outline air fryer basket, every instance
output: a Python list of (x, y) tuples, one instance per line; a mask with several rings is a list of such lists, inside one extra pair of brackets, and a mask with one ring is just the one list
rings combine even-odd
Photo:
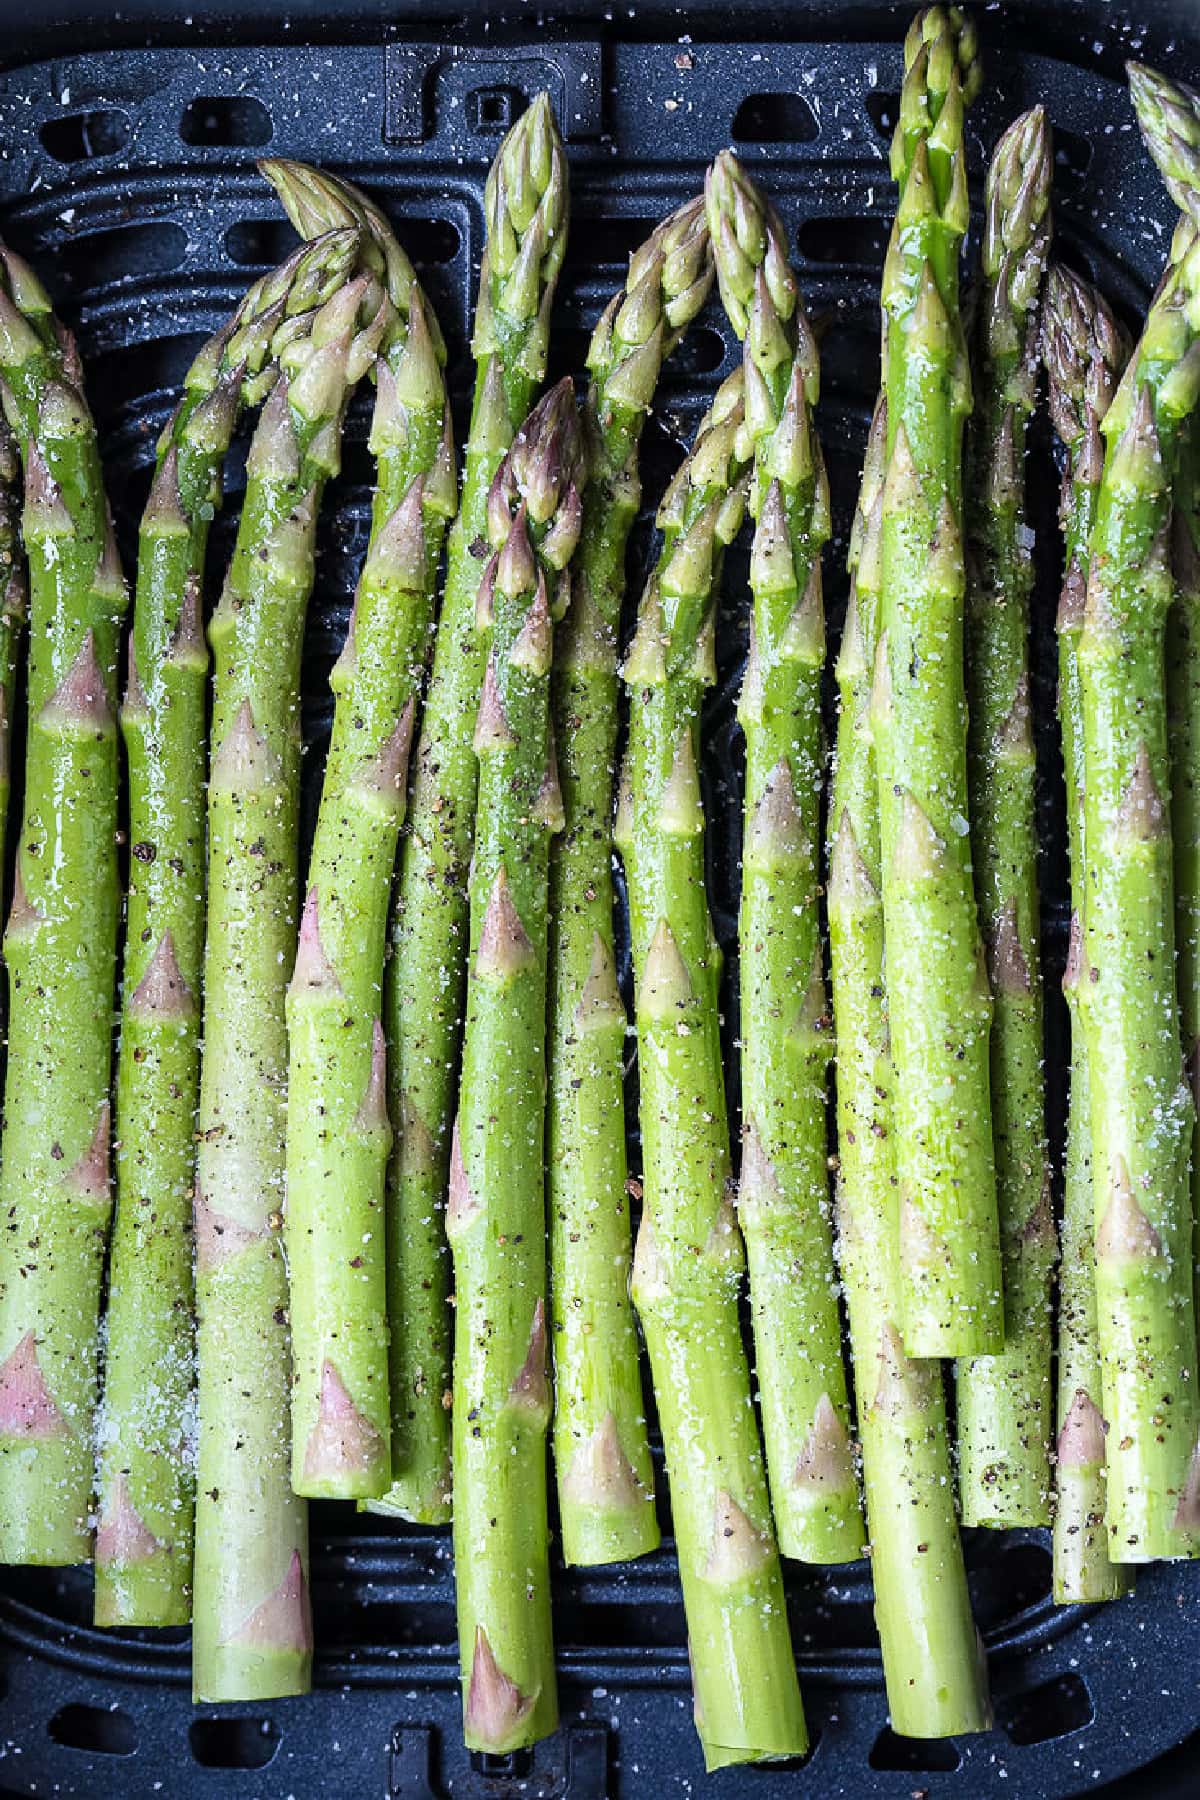
[[(35, 262), (80, 337), (128, 568), (157, 435), (191, 355), (251, 280), (294, 241), (252, 163), (266, 149), (348, 171), (386, 205), (445, 326), (459, 415), (469, 395), (468, 325), (483, 238), (482, 186), (499, 135), (532, 93), (548, 87), (572, 155), (573, 228), (554, 334), (551, 375), (581, 371), (589, 329), (651, 223), (698, 188), (706, 161), (732, 140), (786, 217), (808, 305), (823, 335), (821, 425), (832, 477), (836, 537), (826, 561), (831, 642), (842, 625), (845, 538), (878, 371), (878, 284), (893, 202), (886, 154), (901, 72), (900, 28), (889, 43), (783, 42), (740, 43), (655, 35), (631, 16), (566, 36), (529, 29), (508, 42), (428, 39), (318, 47), (109, 50), (12, 67), (0, 77), (0, 204), (5, 235)], [(889, 1732), (866, 1566), (788, 1570), (789, 1603), (814, 1747), (803, 1765), (726, 1772), (706, 1783), (692, 1725), (683, 1618), (671, 1548), (620, 1570), (554, 1572), (563, 1728), (531, 1754), (488, 1760), (461, 1749), (449, 1536), (319, 1504), (312, 1509), (317, 1681), (311, 1696), (251, 1708), (190, 1708), (186, 1633), (95, 1632), (87, 1571), (0, 1570), (0, 1795), (237, 1800), (561, 1796), (574, 1800), (711, 1791), (714, 1796), (992, 1796), (1044, 1800), (1097, 1791), (1145, 1792), (1139, 1772), (1200, 1729), (1200, 1566), (1162, 1565), (1139, 1574), (1136, 1597), (1104, 1609), (1052, 1606), (1048, 1533), (967, 1533), (972, 1592), (989, 1651), (998, 1725), (989, 1736), (939, 1744), (900, 1740)], [(1139, 143), (1107, 34), (1105, 56), (1025, 53), (1033, 38), (985, 18), (988, 82), (969, 124), (976, 197), (988, 146), (1016, 110), (1045, 99), (1055, 125), (1057, 248), (1135, 322), (1158, 275), (1172, 224), (1170, 207)], [(1052, 1135), (1061, 1140), (1066, 1031), (1056, 991), (1065, 945), (1064, 829), (1052, 707), (1057, 483), (1044, 430), (1035, 434), (1030, 477), (1039, 573), (1035, 627)], [(306, 813), (311, 826), (331, 712), (327, 683), (367, 533), (371, 471), (363, 401), (351, 413), (342, 475), (328, 494), (305, 658)], [(745, 559), (728, 559), (718, 682), (704, 730), (712, 905), (726, 953), (735, 950), (740, 752), (734, 709), (745, 636)], [(669, 364), (642, 455), (649, 502), (659, 496), (717, 381), (735, 365), (739, 349), (715, 303)], [(212, 550), (215, 572), (230, 550), (243, 473), (235, 458)], [(1183, 1749), (1153, 1780), (1159, 1793), (1196, 1791), (1200, 1770)], [(648, 511), (631, 546), (630, 592), (636, 592), (653, 543)], [(736, 1033), (734, 958), (724, 976), (728, 1037)], [(1200, 62), (1197, 26), (1181, 72)]]

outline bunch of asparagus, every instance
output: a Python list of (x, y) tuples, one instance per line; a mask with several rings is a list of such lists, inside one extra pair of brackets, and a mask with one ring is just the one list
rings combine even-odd
[[(124, 704), (130, 858), (116, 1079), (116, 1210), (100, 1356), (109, 1209), (111, 1018), (120, 941), (116, 665), (125, 594), (77, 352), (27, 265), (0, 249), (0, 835), (27, 580), (31, 621), (22, 818), (7, 932), (9, 1042), (0, 1173), (0, 1559), (95, 1563), (98, 1624), (192, 1625), (195, 1698), (240, 1701), (305, 1691), (312, 1667), (305, 1498), (341, 1499), (454, 1532), (465, 1736), (471, 1749), (506, 1754), (556, 1729), (546, 1439), (552, 1440), (564, 1560), (620, 1563), (659, 1544), (638, 1320), (662, 1430), (702, 1749), (709, 1768), (805, 1753), (780, 1556), (833, 1564), (870, 1552), (892, 1727), (921, 1737), (987, 1730), (991, 1711), (958, 1525), (1053, 1526), (1057, 1600), (1116, 1598), (1139, 1561), (1200, 1554), (1200, 1400), (1195, 1373), (1200, 914), (1196, 753), (1200, 633), (1200, 98), (1143, 68), (1130, 69), (1139, 123), (1183, 217), (1139, 343), (1131, 349), (1098, 292), (1049, 259), (1052, 145), (1041, 107), (1014, 121), (992, 156), (972, 310), (959, 302), (960, 251), (969, 222), (964, 120), (981, 78), (974, 28), (955, 8), (928, 7), (911, 26), (891, 161), (899, 199), (883, 277), (882, 373), (850, 544), (850, 598), (836, 662), (839, 708), (823, 870), (822, 565), (831, 507), (815, 419), (821, 359), (775, 209), (730, 152), (636, 253), (593, 334), (582, 406), (569, 377), (541, 395), (570, 211), (567, 159), (545, 95), (508, 132), (488, 179), (471, 416), (459, 495), (441, 330), (386, 217), (349, 183), (291, 161), (261, 165), (304, 241), (199, 353), (160, 441), (142, 525)], [(1042, 364), (1063, 457), (1059, 694), (1071, 876), (1071, 1111), (1063, 1189), (1056, 1423), (1052, 1382), (1055, 1213), (1045, 1131), (1025, 449)], [(335, 717), (309, 868), (299, 870), (300, 659), (319, 512), (354, 386), (371, 378), (376, 476), (369, 544), (332, 685)], [(742, 1110), (737, 1180), (725, 1092), (723, 964), (708, 906), (701, 771), (726, 549), (751, 514), (749, 647), (739, 703), (746, 767), (738, 968)], [(621, 659), (626, 544), (640, 506), (639, 441), (665, 365), (715, 278), (742, 350), (658, 508), (661, 546)], [(205, 605), (204, 554), (237, 421), (259, 407), (236, 546), (217, 604)], [(637, 1046), (641, 1181), (629, 1176), (614, 852), (627, 885)], [(829, 1062), (837, 1062), (835, 1192), (826, 1137)], [(944, 1357), (955, 1359), (956, 1443), (946, 1413)], [(741, 1335), (742, 1270), (748, 1273), (754, 1363)], [(630, 701), (619, 777), (621, 679)]]

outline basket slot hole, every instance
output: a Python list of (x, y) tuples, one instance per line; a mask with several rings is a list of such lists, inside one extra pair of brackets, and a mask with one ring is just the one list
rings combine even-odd
[(252, 267), (272, 267), (283, 261), (300, 243), (299, 235), (287, 218), (248, 218), (234, 222), (224, 233), (224, 245), (227, 255), (238, 265)]
[(889, 229), (884, 219), (865, 217), (832, 217), (811, 218), (802, 224), (797, 235), (797, 246), (800, 254), (808, 260), (819, 263), (881, 268), (886, 254)]
[(282, 1734), (270, 1718), (250, 1716), (235, 1716), (194, 1720), (189, 1728), (189, 1743), (194, 1760), (203, 1767), (232, 1770), (259, 1770), (268, 1766), (277, 1754)]
[(1012, 1545), (1003, 1554), (999, 1578), (1006, 1596), (1006, 1609), (1010, 1615), (1014, 1615), (1049, 1597), (1052, 1585), (1052, 1561), (1050, 1553), (1043, 1545), (1032, 1541)]
[(1095, 1708), (1088, 1684), (1076, 1673), (1066, 1673), (1018, 1697), (1000, 1710), (1000, 1722), (1012, 1743), (1017, 1746), (1029, 1746), (1049, 1741), (1080, 1730), (1091, 1724), (1095, 1716)]
[(117, 154), (128, 145), (131, 135), (131, 124), (127, 114), (117, 109), (98, 109), (47, 120), (40, 128), (39, 135), (42, 145), (50, 156), (63, 164), (106, 157)]
[(261, 101), (250, 95), (201, 96), (190, 102), (181, 116), (179, 131), (183, 142), (195, 146), (255, 147), (268, 143), (273, 131), (271, 113)]
[(570, 243), (576, 250), (580, 268), (587, 267), (589, 273), (596, 264), (624, 268), (633, 252), (643, 244), (659, 223), (656, 219), (639, 216), (615, 216), (606, 218), (588, 217), (577, 221)]
[(820, 133), (813, 110), (799, 94), (787, 92), (761, 92), (747, 95), (739, 105), (733, 119), (732, 134), (735, 140), (750, 143), (798, 143), (814, 141)]
[(876, 1739), (868, 1758), (870, 1768), (878, 1771), (954, 1773), (961, 1767), (962, 1755), (958, 1745), (951, 1739), (924, 1739), (900, 1736), (886, 1726)]
[(434, 216), (422, 217), (401, 218), (397, 225), (397, 233), (414, 264), (420, 267), (440, 266), (449, 264), (455, 260), (461, 247), (462, 239), (459, 227), (451, 220)]
[(893, 92), (871, 91), (865, 98), (865, 109), (872, 124), (879, 135), (886, 139), (890, 139), (898, 117), (899, 95)]
[(526, 1781), (533, 1774), (533, 1751), (527, 1747), (510, 1753), (498, 1754), (483, 1752), (471, 1752), (470, 1759), (472, 1772), (487, 1780)]
[(656, 506), (676, 473), (686, 454), (685, 446), (660, 415), (651, 414), (644, 427), (639, 453), (639, 468), (647, 503)]
[(506, 132), (526, 109), (528, 104), (527, 97), (516, 87), (509, 85), (495, 85), (472, 90), (467, 98), (467, 109), (471, 127), (476, 133), (493, 136)]
[(187, 235), (181, 226), (165, 219), (152, 223), (134, 224), (82, 235), (65, 241), (58, 252), (58, 269), (64, 285), (72, 294), (173, 271), (183, 264), (187, 250)]
[(1094, 145), (1086, 137), (1055, 126), (1053, 138), (1056, 185), (1072, 191), (1078, 190), (1086, 181), (1094, 155)]
[(712, 327), (703, 326), (690, 328), (664, 366), (664, 373), (668, 380), (673, 378), (677, 380), (709, 375), (721, 368), (726, 356), (726, 341), (718, 330)]
[(131, 1756), (137, 1749), (137, 1732), (133, 1719), (120, 1708), (103, 1708), (76, 1702), (60, 1708), (47, 1723), (47, 1733), (52, 1741), (63, 1746), (93, 1754), (112, 1756)]

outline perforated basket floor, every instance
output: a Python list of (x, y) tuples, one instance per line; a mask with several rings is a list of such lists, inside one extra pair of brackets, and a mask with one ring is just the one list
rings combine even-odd
[[(0, 77), (0, 197), (5, 235), (36, 262), (80, 336), (129, 567), (156, 437), (190, 357), (253, 277), (293, 241), (252, 164), (256, 152), (302, 156), (351, 173), (383, 201), (418, 266), (446, 330), (460, 409), (471, 377), (464, 347), (482, 240), (482, 182), (499, 134), (534, 90), (549, 87), (572, 152), (574, 221), (554, 340), (554, 374), (581, 370), (588, 331), (652, 221), (697, 189), (707, 159), (732, 140), (786, 215), (809, 307), (823, 332), (823, 425), (838, 534), (826, 563), (832, 637), (841, 627), (845, 535), (878, 368), (878, 283), (893, 201), (885, 156), (900, 74), (899, 44), (620, 42), (608, 36), (466, 49), (408, 41), (383, 47), (116, 51), (18, 67)], [(312, 1696), (253, 1709), (190, 1708), (186, 1635), (94, 1632), (87, 1572), (0, 1571), (0, 1795), (342, 1800), (364, 1796), (637, 1796), (694, 1792), (704, 1781), (692, 1718), (682, 1612), (671, 1550), (615, 1572), (556, 1572), (556, 1621), (564, 1728), (531, 1756), (488, 1763), (461, 1750), (448, 1538), (317, 1505), (312, 1525), (318, 1667)], [(1136, 1598), (1103, 1611), (1053, 1608), (1045, 1533), (967, 1534), (972, 1590), (990, 1658), (998, 1726), (989, 1736), (957, 1743), (902, 1742), (889, 1733), (866, 1567), (789, 1571), (789, 1603), (814, 1747), (803, 1768), (727, 1771), (704, 1787), (714, 1795), (1056, 1800), (1119, 1783), (1122, 1794), (1200, 1789), (1200, 1753), (1134, 1776), (1200, 1728), (1200, 1567), (1157, 1567), (1140, 1576)], [(1134, 322), (1158, 275), (1172, 219), (1135, 134), (1121, 85), (1072, 62), (1027, 53), (999, 30), (970, 130), (977, 197), (986, 148), (1015, 111), (1044, 98), (1056, 125), (1058, 246)], [(329, 494), (305, 666), (306, 791), (310, 823), (330, 714), (327, 683), (366, 536), (371, 472), (362, 406), (352, 414), (343, 474)], [(1037, 626), (1052, 1131), (1061, 1134), (1064, 1024), (1054, 998), (1064, 942), (1063, 832), (1051, 708), (1056, 482), (1043, 433), (1030, 470), (1040, 579)], [(727, 951), (736, 915), (739, 753), (733, 707), (744, 644), (744, 557), (727, 562), (720, 678), (705, 728), (712, 902)], [(669, 366), (643, 455), (648, 500), (657, 499), (715, 384), (737, 359), (732, 335), (714, 306)], [(235, 465), (212, 555), (217, 568), (229, 549), (242, 473)], [(643, 519), (630, 554), (635, 589), (652, 541)], [(730, 1036), (735, 1029), (733, 957), (725, 974)]]

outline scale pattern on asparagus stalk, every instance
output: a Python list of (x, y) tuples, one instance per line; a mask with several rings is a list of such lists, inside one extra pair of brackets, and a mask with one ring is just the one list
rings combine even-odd
[(56, 320), (37, 277), (13, 252), (0, 247), (0, 374), (5, 415), (21, 449), (25, 480), (22, 530), (29, 571), (31, 619), (24, 805), (13, 898), (3, 944), (9, 979), (8, 1058), (0, 1171), (0, 1203), (6, 1227), (0, 1239), (0, 1561), (68, 1565), (90, 1559), (101, 1274), (110, 1214), (108, 1101), (119, 901), (116, 844), (118, 785), (115, 694), (119, 630), (127, 599), (107, 510), (95, 430), (83, 393), (75, 343)]
[(448, 1267), (443, 1229), (468, 939), (467, 872), (472, 850), (477, 774), (472, 735), (491, 628), (476, 617), (476, 599), (486, 554), (486, 501), (493, 476), (545, 375), (551, 307), (568, 235), (568, 177), (565, 153), (544, 93), (517, 122), (503, 142), (488, 179), (485, 198), (488, 230), (473, 341), (477, 373), (459, 513), (449, 538), (443, 602), (410, 795), (409, 820), (402, 851), (383, 1015), (390, 1054), (389, 1090), (396, 1147), (391, 1166), (387, 1228), (393, 1269), (389, 1292), (403, 1297), (408, 1316), (393, 1317), (394, 1483), (386, 1508), (428, 1524), (448, 1519), (450, 1423), (444, 1402), (450, 1383), (449, 1329), (446, 1306)]
[(840, 702), (834, 785), (831, 799), (828, 904), (837, 1055), (838, 1249), (849, 1315), (878, 1627), (892, 1728), (902, 1735), (941, 1737), (987, 1729), (991, 1722), (986, 1671), (973, 1622), (955, 1508), (950, 1449), (940, 1366), (910, 1359), (903, 1347), (891, 1061), (885, 982), (878, 790), (870, 716), (870, 690), (879, 615), (881, 510), (886, 450), (886, 418), (882, 399), (873, 418), (851, 544), (852, 589), (837, 665)]
[[(1083, 921), (1084, 975), (1077, 992), (1089, 1057), (1098, 1324), (1104, 1398), (1109, 1554), (1118, 1563), (1192, 1553), (1200, 1539), (1200, 1472), (1190, 1190), (1187, 1176), (1195, 1107), (1183, 1073), (1176, 985), (1164, 656), (1165, 626), (1172, 593), (1169, 531), (1172, 481), (1200, 387), (1200, 237), (1169, 270), (1103, 425), (1107, 448), (1091, 537), (1086, 603), (1079, 643), (1086, 863)], [(1142, 128), (1157, 160), (1167, 160), (1146, 95), (1149, 73), (1137, 97)], [(1200, 152), (1192, 159), (1190, 184), (1200, 190)]]
[(632, 1291), (646, 1337), (664, 1441), (693, 1671), (696, 1721), (708, 1767), (802, 1753), (808, 1743), (787, 1626), (781, 1575), (738, 1315), (743, 1253), (734, 1211), (717, 1003), (719, 960), (704, 888), (704, 824), (698, 777), (699, 714), (703, 694), (715, 679), (714, 615), (723, 552), (743, 517), (750, 459), (740, 370), (724, 384), (658, 514), (664, 536), (658, 567), (645, 590), (623, 673), (631, 698), (630, 737), (618, 798), (616, 837), (626, 869), (634, 956), (645, 1206), (635, 1252)]
[(121, 719), (129, 766), (131, 854), (117, 1094), (117, 1201), (110, 1271), (96, 1553), (95, 1618), (101, 1625), (183, 1625), (191, 1619), (194, 1472), (190, 1447), (194, 1344), (191, 1220), (199, 1065), (199, 997), (204, 928), (207, 648), (204, 640), (202, 583), (208, 531), (221, 499), (221, 467), (240, 411), (273, 379), (277, 355), (309, 329), (316, 311), (346, 279), (358, 249), (358, 233), (345, 230), (299, 250), (252, 287), (232, 319), (201, 351), (185, 379), (183, 396), (159, 441), (154, 482), (141, 523), (129, 674)]
[[(1200, 1106), (1200, 431), (1193, 422), (1186, 441), (1175, 486), (1172, 555), (1175, 595), (1168, 621), (1167, 654), (1168, 686), (1168, 729), (1172, 774), (1172, 815), (1178, 979), (1185, 1060), (1195, 1102)], [(1192, 1150), (1192, 1202), (1195, 1233), (1196, 1301), (1200, 1307), (1200, 1139), (1194, 1130)]]
[(0, 860), (6, 843), (9, 800), (11, 791), (11, 738), (18, 667), (22, 653), (28, 606), (28, 578), (20, 531), (21, 497), (21, 466), (19, 445), (6, 419), (0, 412)]
[(1005, 1341), (1002, 1352), (961, 1361), (956, 1380), (960, 1503), (964, 1524), (1009, 1527), (1050, 1524), (1051, 1286), (1056, 1250), (1044, 1116), (1043, 1033), (1034, 751), (1029, 688), (1031, 557), (1025, 514), (1025, 441), (1036, 402), (1038, 305), (1050, 238), (1051, 141), (1041, 107), (1017, 118), (998, 143), (986, 178), (982, 272), (975, 331), (975, 411), (968, 431), (967, 570), (968, 768), (974, 882), (992, 986), (991, 1071), (992, 1118), (1004, 1285)]
[(569, 1563), (602, 1564), (645, 1554), (659, 1544), (636, 1328), (628, 1294), (630, 1245), (623, 1082), (627, 1020), (615, 978), (611, 825), (618, 716), (617, 636), (625, 584), (625, 546), (641, 497), (637, 447), (664, 361), (709, 295), (713, 270), (703, 203), (697, 198), (664, 221), (632, 256), (626, 283), (605, 309), (588, 350), (592, 383), (583, 412), (589, 465), (580, 541), (572, 566), (572, 599), (558, 637), (551, 690), (566, 825), (551, 847), (550, 1007), (548, 1154), (555, 1394), (554, 1441), (564, 1559)]
[[(308, 1599), (306, 1507), (290, 1483), (288, 1298), (282, 1240), (286, 1059), (285, 988), (295, 953), (300, 660), (305, 612), (313, 578), (316, 518), (324, 482), (339, 467), (341, 419), (349, 387), (364, 374), (395, 314), (374, 277), (362, 273), (326, 302), (307, 339), (287, 353), (251, 446), (246, 497), (228, 580), (209, 630), (216, 665), (208, 817), (208, 920), (204, 972), (206, 1003), (195, 1216), (199, 1376), (199, 1419), (192, 1689), (197, 1701), (250, 1700), (307, 1690), (313, 1649)], [(310, 931), (300, 947), (301, 980), (314, 964), (321, 948)]]
[[(294, 1374), (292, 1401), (293, 1485), (298, 1493), (344, 1498), (380, 1496), (391, 1483), (387, 1262), (383, 1226), (385, 1173), (391, 1139), (386, 1100), (386, 1050), (381, 1016), (385, 937), (395, 851), (406, 800), (408, 752), (433, 623), (434, 585), (446, 520), (454, 511), (456, 484), (450, 420), (439, 353), (440, 335), (409, 266), (383, 221), (371, 217), (356, 190), (302, 164), (269, 165), (268, 174), (289, 199), (289, 211), (310, 226), (349, 211), (368, 228), (396, 306), (397, 324), (382, 347), (370, 444), (378, 468), (371, 533), (346, 645), (331, 678), (337, 705), (309, 872), (302, 938), (312, 949), (289, 989), (288, 1180), (287, 1239)], [(401, 1320), (409, 1297), (393, 1292), (390, 1312)]]
[(965, 108), (980, 81), (973, 28), (956, 10), (933, 7), (918, 15), (905, 44), (906, 72), (891, 156), (901, 198), (883, 275), (884, 383), (888, 396), (888, 462), (882, 502), (883, 595), (873, 703), (881, 814), (883, 890), (895, 1083), (905, 1344), (911, 1355), (989, 1354), (1003, 1345), (1003, 1303), (992, 1147), (988, 1057), (992, 1007), (972, 888), (967, 812), (966, 716), (963, 680), (962, 434), (970, 403), (970, 380), (958, 301), (958, 253), (969, 215), (963, 132)]
[(1066, 568), (1057, 619), (1059, 659), (1058, 703), (1067, 804), (1072, 907), (1071, 944), (1063, 985), (1071, 1022), (1071, 1064), (1062, 1225), (1062, 1257), (1059, 1283), (1056, 1489), (1054, 1515), (1054, 1596), (1059, 1603), (1096, 1602), (1129, 1592), (1132, 1572), (1109, 1561), (1106, 1526), (1103, 1401), (1097, 1328), (1088, 1060), (1078, 1008), (1078, 989), (1083, 960), (1082, 909), (1084, 901), (1082, 737), (1078, 653), (1087, 583), (1088, 547), (1104, 457), (1100, 427), (1130, 349), (1101, 295), (1057, 264), (1047, 276), (1042, 341), (1052, 421), (1066, 451), (1061, 502)]
[(564, 822), (550, 718), (553, 601), (579, 536), (584, 473), (576, 403), (567, 378), (530, 414), (493, 481), (486, 512), (492, 553), (477, 600), (490, 625), (491, 648), (473, 738), (479, 763), (478, 808), (471, 878), (471, 941), (460, 1104), (454, 1133), (447, 1226), (455, 1271), (454, 1446), (454, 1542), (465, 1733), (468, 1748), (501, 1754), (534, 1742), (556, 1729), (557, 1703), (550, 1615), (545, 1439), (550, 1415), (545, 1294), (544, 1145), (549, 843)]
[(776, 214), (730, 153), (723, 152), (709, 172), (706, 193), (718, 275), (727, 312), (745, 344), (746, 423), (756, 459), (750, 504), (756, 523), (750, 570), (753, 605), (749, 662), (738, 708), (747, 744), (740, 943), (743, 1146), (738, 1212), (747, 1252), (760, 1402), (774, 1516), (782, 1554), (817, 1563), (843, 1563), (861, 1554), (863, 1539), (833, 1258), (826, 1133), (826, 1083), (830, 1038), (818, 904), (823, 754), (819, 691), (826, 656), (820, 554), (830, 530), (828, 484), (811, 414), (819, 389), (819, 361)]

